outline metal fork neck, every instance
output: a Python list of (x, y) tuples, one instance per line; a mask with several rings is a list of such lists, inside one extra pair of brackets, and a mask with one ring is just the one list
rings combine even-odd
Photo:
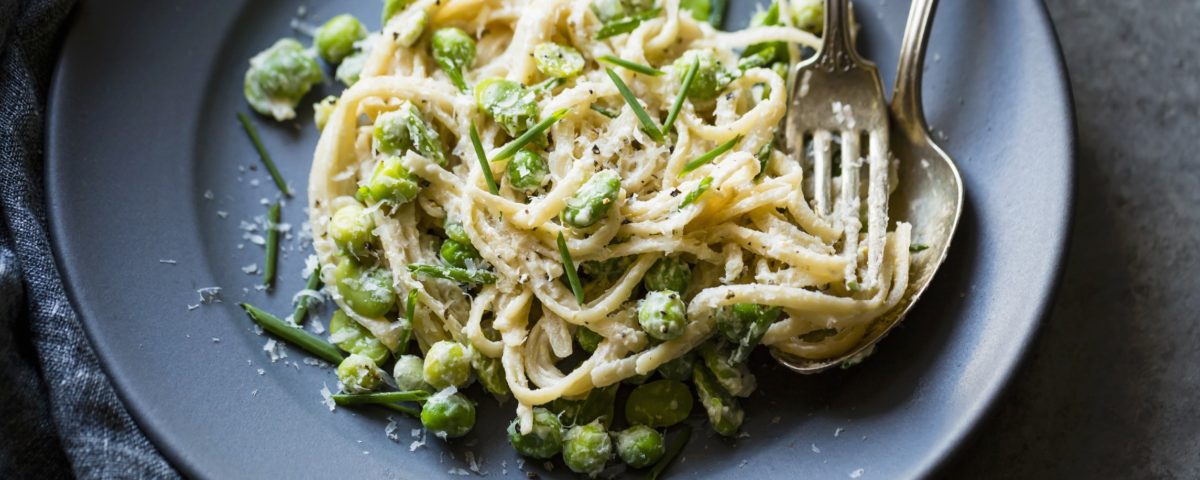
[(853, 44), (850, 18), (851, 14), (848, 0), (828, 0), (826, 4), (824, 15), (824, 30), (822, 46), (814, 63), (815, 67), (829, 72), (840, 71), (847, 71), (861, 61), (856, 52)]
[(922, 92), (923, 68), (928, 41), (938, 0), (913, 0), (905, 29), (891, 106), (901, 125), (918, 125), (922, 128), (927, 128), (922, 103)]

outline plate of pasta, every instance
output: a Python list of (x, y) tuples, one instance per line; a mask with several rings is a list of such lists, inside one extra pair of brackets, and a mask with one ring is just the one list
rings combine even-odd
[[(945, 6), (933, 35), (925, 98), (934, 133), (961, 164), (970, 199), (948, 263), (906, 323), (880, 344), (827, 373), (799, 376), (774, 363), (773, 355), (819, 360), (848, 353), (909, 292), (909, 271), (922, 260), (924, 228), (847, 204), (813, 205), (813, 149), (790, 152), (781, 125), (796, 83), (794, 67), (821, 46), (821, 0), (734, 1), (658, 0), (435, 0), (296, 3), (284, 0), (170, 7), (156, 4), (106, 9), (84, 4), (66, 41), (52, 90), (47, 178), (55, 252), (89, 336), (133, 417), (178, 469), (196, 477), (450, 476), (591, 477), (920, 477), (940, 466), (997, 397), (1035, 331), (1057, 277), (1071, 202), (1073, 131), (1066, 79), (1048, 18), (1037, 0)], [(888, 77), (894, 70), (907, 4), (856, 2), (856, 42)], [(126, 33), (100, 27), (113, 15), (135, 8), (148, 20)], [(95, 53), (101, 31), (129, 55), (114, 60)], [(900, 159), (893, 157), (880, 185), (894, 185)], [(133, 67), (144, 73), (137, 81), (111, 82)], [(836, 109), (828, 114), (853, 126), (853, 111)]]

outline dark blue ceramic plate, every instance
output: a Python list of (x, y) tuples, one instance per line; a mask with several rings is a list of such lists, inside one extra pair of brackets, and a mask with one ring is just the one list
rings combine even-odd
[[(259, 278), (241, 269), (262, 262), (262, 249), (244, 239), (238, 223), (266, 212), (260, 200), (277, 194), (234, 117), (247, 109), (240, 91), (247, 58), (290, 31), (300, 0), (193, 2), (153, 0), (90, 1), (79, 4), (58, 65), (49, 118), (47, 181), (54, 246), (71, 296), (103, 363), (134, 418), (177, 468), (190, 476), (213, 478), (439, 477), (467, 465), (469, 451), (490, 476), (525, 477), (501, 432), (513, 411), (479, 395), (482, 419), (472, 435), (449, 446), (436, 439), (410, 453), (412, 420), (400, 418), (396, 442), (385, 436), (386, 415), (375, 411), (326, 410), (318, 391), (336, 382), (331, 372), (306, 365), (296, 349), (282, 362), (271, 363), (237, 302), (248, 301), (282, 314), (301, 285), (300, 272), (306, 252), (295, 238), (285, 243), (278, 294), (255, 291)], [(907, 321), (860, 367), (808, 377), (791, 375), (759, 356), (760, 389), (747, 403), (746, 436), (732, 441), (716, 438), (703, 425), (671, 473), (673, 477), (846, 478), (861, 469), (861, 478), (908, 478), (930, 473), (962, 441), (1003, 388), (1033, 336), (1054, 288), (1065, 243), (1072, 197), (1073, 123), (1068, 83), (1050, 20), (1039, 0), (942, 1), (928, 57), (925, 98), (929, 118), (946, 150), (961, 164), (968, 201), (949, 261)], [(288, 181), (301, 193), (284, 209), (284, 220), (299, 230), (311, 153), (317, 137), (307, 110), (293, 125), (255, 120)], [(864, 54), (876, 61), (890, 84), (908, 5), (902, 0), (858, 1)], [(307, 13), (317, 20), (348, 10), (376, 26), (380, 8), (377, 0), (311, 3)], [(187, 308), (199, 302), (197, 288), (221, 286), (223, 303)], [(754, 8), (751, 1), (734, 1), (729, 25), (744, 25)], [(543, 476), (567, 476), (563, 464), (524, 466)]]

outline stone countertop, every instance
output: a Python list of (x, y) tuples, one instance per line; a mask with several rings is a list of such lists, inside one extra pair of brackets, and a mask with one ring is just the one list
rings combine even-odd
[(1078, 129), (1076, 205), (1069, 252), (1055, 302), (1029, 355), (995, 409), (939, 476), (951, 478), (1200, 478), (1200, 110), (1200, 2), (1193, 0), (1046, 0), (1063, 48), (1073, 87)]

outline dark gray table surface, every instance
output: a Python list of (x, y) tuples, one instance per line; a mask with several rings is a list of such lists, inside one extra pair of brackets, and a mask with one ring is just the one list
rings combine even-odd
[(1200, 478), (1200, 279), (1200, 52), (1200, 2), (1193, 0), (1046, 0), (1058, 32), (1071, 76), (1078, 123), (1078, 169), (1076, 205), (1071, 244), (1056, 301), (1027, 359), (995, 410), (942, 474), (952, 478)]

